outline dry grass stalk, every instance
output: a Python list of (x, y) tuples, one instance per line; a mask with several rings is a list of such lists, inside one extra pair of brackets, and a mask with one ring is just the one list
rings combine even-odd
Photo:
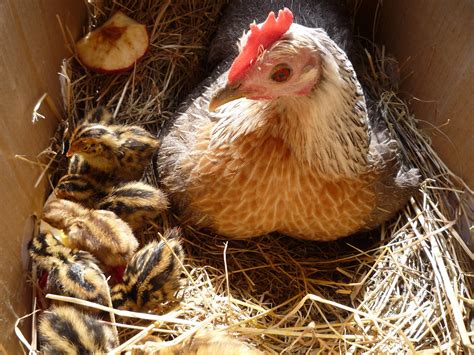
[[(121, 341), (120, 351), (146, 349), (138, 340), (150, 335), (159, 336), (156, 349), (168, 344), (183, 341), (201, 326), (216, 332), (227, 331), (270, 353), (320, 351), (325, 353), (404, 352), (442, 352), (455, 353), (473, 347), (465, 323), (473, 303), (469, 256), (461, 247), (459, 234), (454, 225), (455, 217), (459, 216), (467, 188), (443, 163), (432, 149), (427, 138), (418, 130), (405, 102), (393, 90), (393, 61), (382, 49), (374, 48), (373, 57), (367, 52), (360, 77), (369, 87), (394, 136), (401, 142), (404, 158), (420, 169), (424, 180), (419, 193), (394, 220), (371, 233), (331, 243), (316, 243), (294, 240), (277, 234), (246, 241), (227, 241), (221, 237), (186, 227), (184, 245), (187, 257), (185, 265), (186, 285), (179, 293), (180, 303), (163, 307), (163, 312), (172, 311), (162, 316), (119, 311), (100, 306), (116, 315)], [(167, 1), (123, 0), (103, 2), (102, 6), (90, 7), (91, 26), (99, 23), (115, 10), (122, 8), (134, 18), (148, 25), (152, 38), (151, 53), (131, 72), (112, 77), (88, 73), (72, 58), (65, 61), (62, 70), (64, 109), (67, 117), (56, 138), (56, 152), (62, 147), (63, 132), (69, 131), (86, 112), (101, 103), (115, 109), (116, 122), (140, 124), (157, 133), (182, 98), (201, 78), (199, 70), (207, 39), (223, 1), (217, 0), (194, 1), (190, 0)], [(177, 223), (175, 216), (163, 215), (156, 227), (151, 226), (141, 239), (157, 238), (157, 233)], [(51, 298), (100, 308), (84, 301), (49, 295)], [(63, 175), (64, 161), (57, 161), (55, 173)], [(146, 178), (156, 185), (156, 178), (151, 171)], [(126, 319), (131, 313), (139, 320)]]

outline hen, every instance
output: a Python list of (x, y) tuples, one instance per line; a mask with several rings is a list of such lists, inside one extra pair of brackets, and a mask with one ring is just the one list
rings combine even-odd
[[(352, 41), (349, 24), (336, 1), (279, 1), (275, 2), (233, 1), (228, 7), (211, 47), (210, 62), (218, 64), (214, 72), (190, 98), (176, 119), (163, 135), (162, 146), (158, 156), (161, 182), (175, 207), (191, 222), (231, 238), (247, 238), (275, 231), (299, 238), (317, 240), (331, 240), (375, 227), (389, 218), (404, 205), (418, 185), (418, 171), (405, 166), (400, 158), (398, 145), (363, 90), (349, 57)], [(231, 45), (253, 19), (262, 20), (269, 15), (261, 25), (250, 24), (250, 29), (240, 40), (238, 54)], [(284, 5), (291, 6), (293, 13), (288, 9), (281, 10), (277, 17), (269, 11)]]

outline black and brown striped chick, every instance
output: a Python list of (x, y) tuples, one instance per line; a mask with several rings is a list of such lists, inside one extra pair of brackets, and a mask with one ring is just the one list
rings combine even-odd
[(69, 173), (76, 173), (85, 174), (100, 182), (112, 181), (117, 182), (123, 182), (137, 180), (141, 178), (152, 157), (159, 145), (159, 140), (146, 130), (138, 126), (112, 125), (85, 122), (77, 127), (71, 136), (69, 149), (65, 156), (71, 157), (77, 155), (88, 164), (84, 164), (80, 159), (74, 157), (69, 168)]
[(113, 212), (129, 224), (134, 231), (138, 231), (148, 224), (147, 222), (152, 221), (162, 212), (168, 208), (168, 200), (165, 194), (160, 190), (150, 185), (140, 182), (130, 182), (113, 188), (105, 197), (98, 206), (99, 209), (108, 210)]
[(106, 107), (102, 106), (97, 106), (97, 107), (87, 112), (87, 113), (81, 123), (97, 123), (101, 124), (108, 125), (113, 123), (113, 116), (112, 114)]
[(145, 246), (135, 254), (126, 267), (123, 278), (123, 282), (118, 284), (113, 287), (111, 292), (113, 304), (115, 308), (137, 311), (143, 311), (150, 310), (155, 308), (165, 301), (173, 299), (175, 293), (179, 288), (180, 284), (179, 280), (181, 272), (181, 265), (184, 257), (182, 247), (179, 240), (181, 233), (179, 229), (176, 228), (166, 231), (164, 237), (168, 242), (160, 241), (154, 241)]
[(109, 189), (105, 189), (85, 176), (75, 174), (73, 175), (67, 175), (61, 178), (55, 188), (54, 193), (57, 198), (70, 200), (79, 203), (88, 208), (94, 208), (111, 211), (123, 220), (128, 223), (134, 232), (138, 232), (144, 228), (149, 222), (154, 220), (159, 214), (168, 208), (168, 200), (165, 194), (157, 188), (142, 182), (134, 182), (124, 183)]
[(64, 231), (67, 236), (66, 245), (70, 247), (85, 250), (91, 253), (105, 266), (111, 267), (118, 266), (125, 266), (132, 256), (138, 247), (138, 243), (130, 227), (114, 213), (110, 211), (100, 210), (93, 210), (82, 207), (80, 204), (70, 201), (62, 199), (53, 199), (45, 205), (42, 219), (53, 227)]
[(100, 304), (104, 305), (108, 305), (109, 290), (105, 277), (97, 264), (97, 260), (88, 252), (65, 247), (61, 241), (51, 233), (39, 233), (39, 235), (33, 238), (29, 245), (29, 253), (33, 261), (41, 271), (48, 272), (46, 288), (47, 292), (78, 298)]
[[(68, 167), (68, 174), (76, 174), (85, 176), (86, 175), (98, 182), (106, 185), (113, 176), (108, 172), (100, 171), (102, 170), (93, 169), (81, 155), (75, 153), (70, 159)], [(79, 124), (81, 125), (88, 124), (95, 124), (110, 125), (113, 121), (113, 117), (110, 111), (102, 106), (98, 106), (98, 107), (88, 112), (84, 118)], [(68, 132), (66, 132), (63, 140), (67, 141), (68, 137), (67, 136)]]
[(96, 208), (107, 194), (104, 188), (99, 184), (85, 175), (77, 174), (67, 174), (59, 180), (54, 190), (54, 194), (56, 198), (72, 201), (78, 203), (87, 208)]
[(113, 328), (100, 322), (95, 318), (78, 310), (71, 306), (54, 306), (42, 314), (39, 319), (39, 340), (42, 354), (89, 354), (106, 353), (112, 350), (118, 345), (117, 336)]

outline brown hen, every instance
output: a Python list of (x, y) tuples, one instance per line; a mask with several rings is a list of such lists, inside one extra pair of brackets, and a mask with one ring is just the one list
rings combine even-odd
[[(389, 218), (403, 206), (418, 184), (418, 170), (407, 168), (400, 159), (398, 144), (391, 136), (383, 120), (377, 112), (368, 108), (369, 97), (365, 95), (352, 64), (343, 48), (348, 48), (349, 30), (340, 23), (331, 2), (319, 1), (310, 17), (296, 12), (296, 19), (303, 24), (327, 28), (331, 36), (322, 28), (314, 28), (292, 23), (293, 15), (289, 9), (281, 10), (277, 18), (271, 13), (263, 24), (253, 25), (240, 41), (240, 51), (228, 71), (222, 72), (228, 67), (226, 59), (200, 89), (202, 93), (178, 116), (164, 137), (158, 160), (162, 184), (175, 206), (192, 223), (232, 238), (247, 238), (275, 231), (303, 239), (330, 240), (375, 227)], [(266, 5), (237, 0), (230, 5), (235, 22), (228, 16), (220, 27), (233, 26), (247, 15), (249, 23)], [(225, 47), (226, 36), (218, 34), (216, 46)], [(299, 12), (304, 6), (298, 2), (291, 2)]]

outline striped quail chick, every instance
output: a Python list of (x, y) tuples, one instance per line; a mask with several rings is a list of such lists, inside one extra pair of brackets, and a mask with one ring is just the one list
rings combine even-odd
[[(86, 175), (95, 181), (99, 182), (103, 185), (109, 183), (111, 178), (113, 178), (112, 173), (94, 169), (78, 154), (74, 154), (70, 159), (68, 167), (68, 174), (75, 174)], [(107, 125), (112, 124), (113, 118), (111, 113), (104, 106), (98, 106), (98, 107), (88, 112), (87, 114), (79, 124), (90, 124), (94, 123)], [(69, 132), (67, 129), (62, 141), (69, 141)]]
[(159, 145), (159, 140), (146, 130), (138, 126), (112, 125), (85, 122), (76, 127), (70, 140), (70, 146), (66, 155), (73, 158), (70, 164), (69, 173), (76, 173), (85, 174), (100, 182), (108, 181), (123, 182), (136, 180), (140, 179)]
[(168, 200), (165, 194), (160, 190), (150, 185), (140, 182), (130, 182), (114, 188), (105, 197), (98, 206), (99, 209), (108, 210), (113, 212), (129, 224), (131, 228), (135, 231), (142, 229), (149, 221), (153, 221), (160, 213), (168, 208)]
[(106, 353), (110, 351), (118, 345), (117, 336), (112, 327), (101, 323), (95, 318), (78, 310), (71, 306), (54, 306), (42, 314), (39, 319), (39, 340), (42, 354), (89, 354)]
[(111, 211), (123, 220), (128, 223), (134, 232), (139, 232), (149, 221), (153, 221), (160, 213), (168, 208), (168, 200), (165, 194), (160, 190), (152, 186), (142, 182), (134, 182), (124, 183), (110, 189), (104, 189), (85, 176), (75, 174), (65, 176), (60, 179), (54, 191), (56, 197), (76, 202), (88, 208), (94, 208)]
[(53, 199), (45, 205), (43, 213), (43, 220), (56, 228), (63, 230), (68, 237), (66, 242), (68, 246), (90, 252), (105, 266), (112, 267), (126, 265), (138, 247), (138, 242), (134, 236), (131, 228), (114, 213), (109, 211), (101, 210), (93, 210), (85, 208), (77, 203), (71, 201), (60, 199)]
[(161, 303), (172, 298), (179, 287), (180, 267), (180, 263), (176, 260), (176, 256), (182, 263), (183, 259), (183, 251), (179, 239), (181, 233), (179, 229), (175, 228), (166, 232), (164, 237), (167, 241), (168, 245), (163, 241), (154, 241), (150, 243), (137, 252), (130, 261), (127, 266), (124, 273), (123, 282), (114, 286), (111, 291), (113, 304), (115, 308), (138, 311), (142, 311), (154, 309)]
[(67, 174), (59, 180), (54, 190), (54, 195), (59, 199), (64, 199), (78, 203), (87, 208), (96, 208), (101, 202), (101, 201), (107, 194), (101, 186), (87, 176), (79, 174)]
[(116, 179), (114, 174), (110, 171), (97, 169), (92, 167), (81, 155), (75, 154), (70, 158), (68, 169), (68, 175), (77, 175), (87, 177), (89, 180), (101, 185), (102, 186), (112, 186)]
[(33, 261), (39, 269), (48, 273), (46, 289), (50, 292), (66, 296), (74, 297), (104, 305), (107, 305), (109, 290), (106, 280), (101, 270), (97, 265), (97, 260), (88, 252), (65, 247), (62, 242), (51, 233), (41, 233), (32, 240), (29, 245), (29, 253)]
[(99, 106), (94, 109), (90, 110), (85, 116), (82, 122), (80, 123), (97, 123), (106, 125), (111, 124), (112, 124), (113, 120), (113, 116), (112, 114), (106, 107), (102, 106)]

